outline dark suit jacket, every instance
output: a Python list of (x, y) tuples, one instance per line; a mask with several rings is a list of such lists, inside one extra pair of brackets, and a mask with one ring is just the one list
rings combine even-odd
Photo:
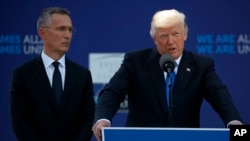
[[(119, 69), (111, 79), (110, 81), (100, 93), (96, 107), (95, 121), (101, 118), (112, 119), (118, 109), (126, 94), (128, 94), (128, 105), (129, 109), (126, 126), (135, 127), (164, 127), (168, 126), (168, 120), (169, 112), (167, 106), (166, 99), (164, 74), (160, 67), (159, 63), (160, 55), (155, 48), (151, 48), (144, 50), (126, 53), (122, 64)], [(204, 98), (209, 102), (214, 109), (221, 117), (225, 124), (232, 120), (241, 120), (238, 112), (230, 97), (229, 93), (225, 85), (224, 86), (216, 74), (213, 60), (190, 52), (184, 51), (178, 69), (173, 89), (173, 116), (172, 127), (200, 127), (200, 110), (202, 102)]]
[(56, 104), (52, 89), (41, 58), (40, 56), (16, 69), (13, 74), (13, 78), (10, 101), (11, 117), (13, 128), (18, 140), (23, 141), (87, 141), (91, 139), (92, 133), (91, 129), (93, 122), (95, 103), (93, 93), (93, 85), (90, 71), (75, 63), (67, 59), (65, 60), (66, 68), (65, 85), (62, 100), (62, 106), (59, 108)]

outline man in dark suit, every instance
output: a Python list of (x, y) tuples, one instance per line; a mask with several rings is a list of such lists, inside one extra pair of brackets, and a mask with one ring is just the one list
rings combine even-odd
[[(241, 118), (232, 100), (226, 87), (220, 80), (215, 71), (214, 61), (207, 57), (190, 52), (184, 49), (184, 43), (187, 38), (188, 28), (186, 23), (184, 14), (174, 9), (157, 12), (152, 18), (150, 34), (157, 48), (152, 48), (126, 53), (122, 64), (119, 69), (100, 93), (97, 101), (94, 124), (92, 129), (98, 141), (101, 141), (101, 128), (111, 126), (111, 120), (116, 113), (120, 104), (128, 94), (128, 115), (125, 127), (200, 127), (199, 116), (203, 99), (206, 99), (220, 116), (224, 122), (226, 126), (233, 124), (242, 124)], [(167, 102), (170, 98), (166, 96), (166, 87), (164, 78), (167, 74), (160, 68), (159, 59), (166, 54), (171, 56), (177, 65), (174, 70), (176, 77), (173, 83), (171, 121), (170, 118), (170, 109)]]
[[(44, 48), (40, 56), (30, 61), (15, 69), (13, 76), (10, 98), (10, 108), (12, 125), (18, 141), (90, 141), (93, 134), (91, 129), (93, 124), (95, 105), (93, 93), (93, 86), (91, 74), (89, 70), (77, 64), (65, 57), (65, 54), (69, 49), (71, 42), (73, 31), (72, 22), (67, 9), (56, 7), (50, 7), (44, 9), (38, 19), (37, 24), (37, 29), (40, 36), (44, 43)], [(59, 65), (59, 81), (54, 83), (54, 75), (56, 72), (56, 67), (53, 66), (53, 62), (57, 62)], [(56, 85), (59, 86), (58, 96), (55, 96), (54, 88)]]

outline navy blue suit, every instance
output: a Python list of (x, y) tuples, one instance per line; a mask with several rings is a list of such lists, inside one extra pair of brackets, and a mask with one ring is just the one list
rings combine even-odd
[(95, 103), (93, 95), (93, 85), (90, 71), (66, 58), (65, 63), (66, 67), (65, 86), (64, 88), (61, 107), (58, 107), (47, 75), (42, 60), (40, 56), (15, 69), (13, 74), (13, 78), (10, 101), (11, 111), (11, 119), (14, 131), (16, 133), (18, 141), (87, 141), (91, 139), (92, 135), (91, 129), (93, 122)]
[[(169, 113), (166, 101), (164, 73), (160, 67), (159, 62), (161, 55), (157, 52), (156, 47), (142, 50), (126, 53), (122, 64), (118, 71), (114, 75), (109, 82), (100, 93), (96, 107), (95, 121), (101, 118), (105, 118), (111, 121), (118, 109), (120, 104), (124, 99), (125, 96), (128, 95), (128, 103), (129, 109), (126, 126), (131, 127), (168, 127), (168, 119)], [(232, 120), (241, 120), (240, 116), (233, 102), (225, 85), (224, 86), (215, 71), (214, 61), (210, 58), (189, 52), (184, 50), (178, 69), (173, 89), (173, 116), (172, 127), (200, 127), (200, 110), (203, 100), (206, 99), (220, 116), (226, 125), (226, 124)]]

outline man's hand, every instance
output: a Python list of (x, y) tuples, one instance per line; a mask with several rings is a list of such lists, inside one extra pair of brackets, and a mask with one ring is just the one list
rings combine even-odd
[(230, 125), (243, 125), (243, 123), (237, 120), (232, 120), (234, 121), (229, 122), (227, 126), (229, 129)]
[(104, 119), (100, 119), (102, 120), (99, 120), (93, 125), (92, 130), (97, 140), (98, 141), (102, 141), (102, 132), (101, 134), (102, 127), (110, 127), (110, 122)]

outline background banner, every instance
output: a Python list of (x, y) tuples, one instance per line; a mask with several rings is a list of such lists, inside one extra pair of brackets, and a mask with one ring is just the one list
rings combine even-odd
[[(190, 0), (186, 1), (182, 0), (145, 0), (141, 1), (129, 0), (124, 1), (120, 0), (76, 0), (72, 1), (66, 0), (48, 0), (38, 1), (24, 0), (20, 1), (16, 0), (2, 0), (0, 6), (0, 15), (1, 19), (0, 26), (0, 123), (0, 141), (16, 141), (10, 122), (9, 107), (9, 97), (12, 72), (14, 68), (40, 54), (44, 45), (37, 34), (36, 25), (37, 18), (43, 8), (50, 6), (59, 6), (67, 8), (71, 11), (71, 15), (76, 32), (73, 36), (72, 44), (67, 56), (78, 63), (90, 69), (93, 76), (95, 92), (95, 98), (99, 91), (117, 69), (125, 52), (150, 47), (155, 47), (149, 33), (151, 19), (154, 13), (159, 10), (174, 8), (186, 14), (189, 29), (188, 38), (185, 45), (186, 49), (211, 57), (215, 60), (217, 73), (227, 86), (238, 109), (244, 121), (249, 124), (250, 122), (249, 104), (250, 96), (249, 82), (250, 78), (250, 6), (250, 0)], [(223, 122), (217, 114), (213, 110), (206, 100), (201, 109), (201, 126), (205, 128), (224, 128)], [(111, 125), (115, 126), (123, 126), (126, 117), (127, 103), (125, 100)]]

